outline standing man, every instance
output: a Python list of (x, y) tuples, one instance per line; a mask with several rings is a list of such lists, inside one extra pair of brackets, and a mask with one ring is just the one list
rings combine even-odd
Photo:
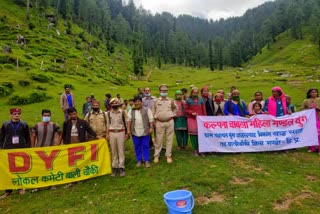
[[(92, 103), (92, 110), (88, 113), (87, 113), (85, 117), (85, 121), (87, 121), (92, 129), (97, 135), (97, 138), (106, 138), (107, 134), (107, 127), (108, 123), (106, 113), (100, 109), (100, 102), (96, 100), (93, 100)], [(88, 138), (90, 139), (93, 137), (91, 136)]]
[(144, 88), (144, 97), (142, 99), (142, 105), (147, 108), (151, 110), (154, 103), (156, 99), (156, 97), (155, 96), (151, 96), (151, 92), (150, 94), (151, 91), (149, 87), (145, 87), (147, 88)]
[(122, 111), (120, 108), (119, 102), (117, 98), (113, 98), (110, 102), (112, 109), (112, 110), (107, 112), (109, 121), (107, 135), (107, 139), (110, 143), (112, 158), (112, 172), (111, 177), (115, 177), (117, 172), (119, 172), (121, 178), (125, 176), (125, 170), (124, 172), (125, 164), (125, 142), (128, 138), (129, 135), (126, 132), (127, 129), (126, 124), (126, 111)]
[[(31, 144), (31, 148), (38, 147), (42, 147), (53, 146), (57, 144), (59, 142), (61, 142), (62, 134), (62, 132), (59, 126), (55, 123), (51, 122), (51, 111), (47, 109), (43, 109), (41, 113), (42, 115), (42, 122), (37, 123), (32, 129)], [(59, 137), (57, 142), (55, 142), (55, 134), (57, 133)], [(55, 190), (56, 188), (55, 186), (51, 186), (49, 190)], [(32, 192), (34, 192), (38, 191), (38, 189), (33, 189)]]
[(64, 122), (63, 127), (63, 135), (62, 133), (63, 144), (69, 144), (85, 142), (87, 141), (86, 134), (88, 133), (94, 137), (97, 137), (97, 134), (90, 128), (89, 124), (85, 120), (78, 118), (77, 114), (77, 110), (73, 107), (72, 107), (67, 110), (70, 119)]
[(83, 105), (82, 112), (83, 117), (85, 117), (87, 113), (91, 111), (92, 105), (92, 98), (90, 97), (86, 97), (86, 101)]
[[(14, 108), (10, 109), (11, 120), (7, 121), (5, 121), (2, 125), (0, 135), (0, 149), (9, 149), (26, 148), (30, 148), (30, 137), (29, 128), (26, 122), (20, 120), (21, 114), (21, 109), (19, 108)], [(6, 190), (5, 193), (0, 196), (0, 199), (5, 198), (11, 195), (13, 191), (14, 190)], [(21, 195), (25, 194), (25, 190), (19, 188), (18, 193)]]
[(138, 96), (142, 98), (144, 98), (145, 94), (144, 96), (143, 88), (140, 87), (137, 89), (138, 91), (137, 97)]
[(70, 86), (66, 85), (65, 88), (65, 93), (62, 94), (60, 100), (60, 105), (64, 114), (65, 121), (69, 120), (68, 119), (68, 116), (67, 109), (71, 107), (74, 107), (75, 109), (75, 103), (73, 94), (71, 93)]
[(155, 125), (156, 137), (155, 144), (154, 161), (155, 163), (159, 162), (159, 158), (163, 143), (163, 138), (166, 138), (166, 151), (167, 163), (172, 163), (172, 147), (174, 132), (174, 123), (173, 118), (175, 117), (177, 108), (175, 104), (173, 99), (167, 97), (168, 95), (168, 87), (166, 84), (162, 84), (159, 88), (160, 94), (160, 98), (157, 99), (154, 104), (152, 110), (154, 117), (155, 121)]
[(109, 93), (105, 95), (106, 97), (105, 101), (104, 99), (104, 104), (106, 111), (112, 110), (111, 109), (110, 101), (111, 99), (111, 93), (110, 95)]

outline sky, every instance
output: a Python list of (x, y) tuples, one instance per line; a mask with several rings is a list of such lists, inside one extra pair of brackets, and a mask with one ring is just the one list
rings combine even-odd
[(160, 13), (165, 11), (171, 13), (176, 16), (182, 14), (186, 14), (202, 18), (209, 19), (217, 20), (221, 18), (225, 18), (237, 16), (241, 16), (245, 13), (247, 9), (253, 8), (260, 5), (269, 0), (133, 0), (137, 8), (142, 5), (144, 9), (149, 10), (154, 14), (157, 12)]

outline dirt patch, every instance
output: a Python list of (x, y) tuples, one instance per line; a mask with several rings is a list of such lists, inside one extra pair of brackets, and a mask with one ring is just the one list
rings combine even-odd
[(265, 170), (259, 166), (256, 166), (252, 165), (252, 163), (239, 159), (235, 159), (235, 158), (231, 160), (231, 163), (235, 166), (239, 167), (243, 169), (256, 171), (257, 172), (261, 172)]
[(282, 199), (277, 200), (274, 204), (273, 209), (279, 211), (285, 211), (289, 210), (291, 205), (294, 203), (301, 203), (299, 202), (305, 199), (312, 198), (314, 193), (308, 190), (303, 190), (302, 192), (295, 196), (291, 193), (287, 193), (285, 197)]
[(319, 178), (317, 176), (313, 175), (307, 175), (305, 179), (311, 182), (315, 182), (319, 181)]
[(238, 185), (243, 185), (248, 184), (254, 181), (254, 179), (252, 178), (243, 178), (233, 177), (231, 181), (230, 182), (230, 183)]
[(225, 201), (226, 197), (223, 195), (217, 192), (212, 192), (210, 196), (209, 197), (205, 196), (201, 196), (196, 198), (196, 204), (203, 205), (211, 203), (221, 203)]

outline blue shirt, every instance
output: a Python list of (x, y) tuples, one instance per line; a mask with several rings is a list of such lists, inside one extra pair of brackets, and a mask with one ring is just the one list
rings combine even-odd
[[(245, 102), (241, 100), (241, 102), (243, 106), (243, 113), (244, 115), (242, 115), (240, 110), (239, 105), (237, 105), (231, 101), (231, 102), (229, 101), (225, 102), (224, 110), (224, 114), (227, 115), (232, 114), (237, 116), (241, 116), (244, 117), (246, 115), (249, 115), (249, 111), (248, 113), (247, 108)], [(230, 107), (229, 106), (230, 102), (232, 106), (231, 108), (233, 109), (233, 113), (228, 111)]]
[(71, 94), (66, 94), (68, 102), (69, 107), (72, 107), (73, 105), (72, 101), (72, 97)]

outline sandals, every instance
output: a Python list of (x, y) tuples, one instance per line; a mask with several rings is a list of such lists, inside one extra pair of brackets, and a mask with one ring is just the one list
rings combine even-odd
[(18, 192), (19, 195), (23, 195), (27, 192), (23, 189), (19, 189)]
[(10, 193), (7, 192), (3, 193), (0, 197), (0, 199), (2, 199), (10, 196), (12, 194)]

